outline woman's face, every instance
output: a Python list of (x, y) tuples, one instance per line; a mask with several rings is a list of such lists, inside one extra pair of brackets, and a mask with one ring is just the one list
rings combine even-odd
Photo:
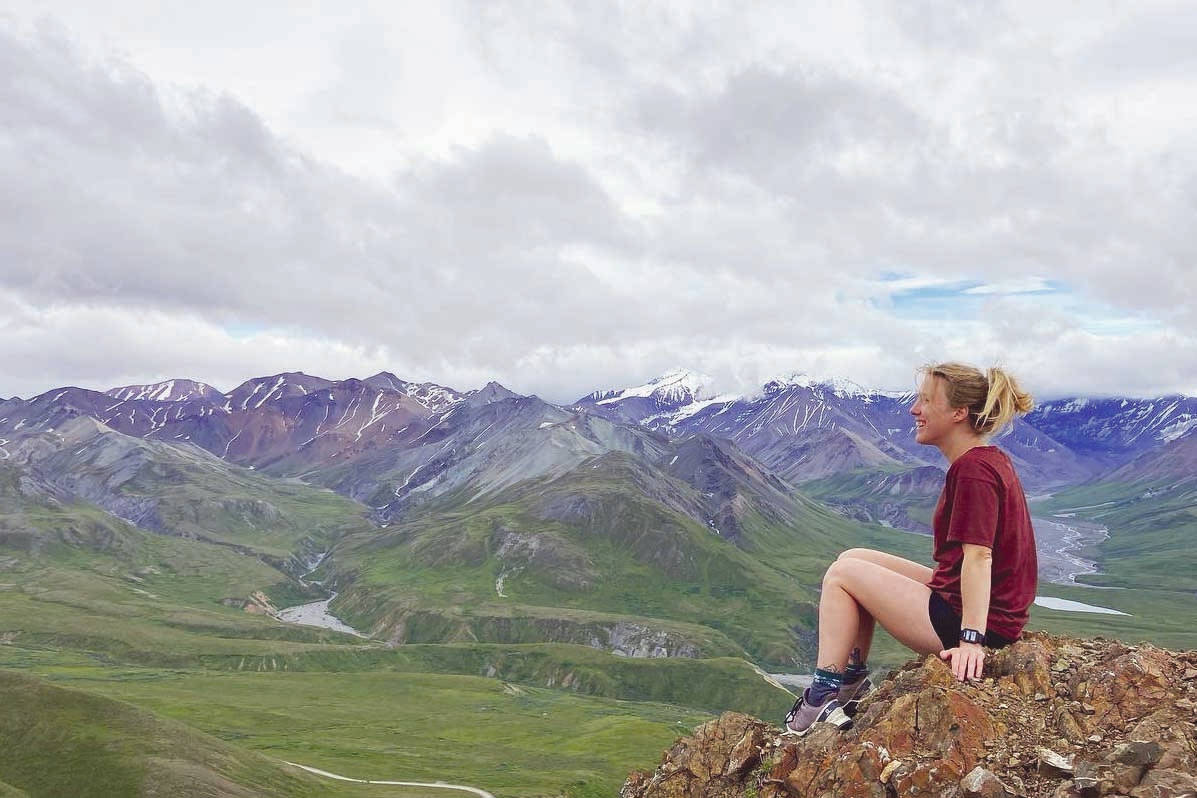
[(942, 378), (927, 374), (923, 381), (916, 399), (910, 411), (914, 417), (916, 426), (915, 440), (920, 444), (935, 445), (946, 438), (959, 418), (962, 409), (953, 410), (949, 406), (946, 392), (947, 384)]

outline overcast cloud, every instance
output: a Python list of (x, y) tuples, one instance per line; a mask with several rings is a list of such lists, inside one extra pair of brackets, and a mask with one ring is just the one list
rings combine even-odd
[(781, 373), (840, 375), (877, 388), (908, 389), (919, 363), (946, 358), (1007, 365), (1039, 395), (1197, 393), (1197, 20), (1183, 3), (1047, 7), (1039, 3), (874, 3), (802, 10), (789, 4), (561, 3), (314, 4), (300, 14), (289, 5), (211, 3), (176, 8), (119, 0), (110, 5), (6, 2), (0, 14), (0, 398), (71, 384), (94, 388), (188, 376), (227, 390), (247, 378), (292, 369), (339, 379), (382, 371), (468, 390), (491, 380), (562, 403), (596, 388), (637, 384), (679, 364), (713, 376), (715, 391), (746, 391)]

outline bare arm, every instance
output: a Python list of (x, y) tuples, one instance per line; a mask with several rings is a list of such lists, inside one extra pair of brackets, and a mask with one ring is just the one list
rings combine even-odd
[[(985, 632), (991, 589), (992, 553), (989, 548), (981, 545), (964, 543), (961, 569), (962, 627)], [(984, 651), (982, 645), (961, 642), (954, 648), (941, 652), (941, 657), (949, 661), (954, 674), (958, 680), (979, 679), (983, 673)]]
[(984, 633), (987, 628), (987, 619), (991, 590), (992, 551), (987, 547), (975, 544), (963, 543), (963, 560), (961, 568), (962, 628), (974, 629)]

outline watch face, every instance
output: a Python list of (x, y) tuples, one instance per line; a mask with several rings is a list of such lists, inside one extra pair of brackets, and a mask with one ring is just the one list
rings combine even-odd
[(960, 639), (965, 642), (974, 643), (980, 643), (982, 639), (982, 635), (976, 630), (967, 629), (960, 632)]

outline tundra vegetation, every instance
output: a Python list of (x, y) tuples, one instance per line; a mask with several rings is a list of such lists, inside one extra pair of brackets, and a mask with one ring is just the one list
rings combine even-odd
[[(332, 403), (348, 419), (351, 407), (385, 407), (359, 384), (289, 393), (277, 414), (247, 386), (234, 424), (207, 405), (169, 427), (121, 432), (48, 397), (5, 403), (4, 458), (0, 464), (0, 731), (23, 742), (0, 753), (0, 795), (120, 794), (373, 795), (381, 788), (323, 780), (281, 764), (286, 759), (355, 778), (458, 782), (506, 796), (613, 795), (631, 768), (651, 768), (658, 752), (681, 734), (729, 709), (775, 719), (793, 700), (760, 672), (806, 672), (811, 668), (819, 581), (829, 562), (847, 547), (866, 546), (927, 562), (930, 540), (874, 522), (926, 519), (930, 475), (887, 466), (875, 474), (822, 475), (808, 490), (783, 481), (726, 440), (699, 433), (681, 439), (490, 389), (488, 396), (433, 412), (402, 398), (411, 425), (387, 432), (370, 422), (314, 438)], [(1115, 589), (1042, 584), (1041, 593), (1122, 610), (1126, 615), (1086, 615), (1034, 608), (1031, 627), (1080, 636), (1102, 635), (1194, 648), (1191, 552), (1192, 489), (1148, 475), (1131, 474), (1057, 493), (1044, 508), (1106, 523), (1112, 532), (1095, 552), (1103, 570), (1085, 580)], [(282, 623), (272, 614), (280, 608), (325, 598), (335, 591), (330, 610), (366, 636)], [(871, 663), (881, 670), (905, 660), (905, 651), (881, 633)], [(854, 499), (870, 514), (882, 479), (888, 515), (852, 516)], [(62, 401), (110, 405), (112, 397), (78, 391)], [(135, 425), (164, 414), (130, 412), (108, 420)], [(13, 409), (48, 414), (17, 431)], [(285, 419), (312, 426), (287, 430)]]

